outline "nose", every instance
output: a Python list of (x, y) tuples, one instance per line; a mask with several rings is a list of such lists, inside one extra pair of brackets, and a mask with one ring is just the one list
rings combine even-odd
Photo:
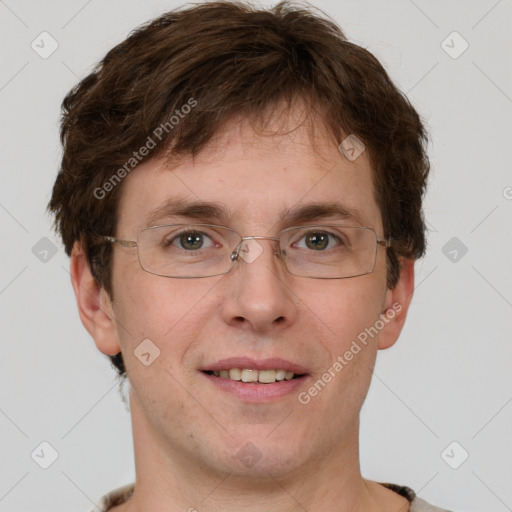
[[(267, 334), (280, 330), (294, 323), (297, 318), (297, 299), (290, 288), (290, 276), (285, 268), (279, 252), (278, 239), (273, 237), (244, 237), (241, 243), (231, 255), (231, 259), (236, 262), (233, 268), (226, 277), (225, 282), (226, 289), (222, 309), (222, 315), (225, 322), (232, 326)], [(271, 241), (266, 243), (260, 242), (265, 239)]]

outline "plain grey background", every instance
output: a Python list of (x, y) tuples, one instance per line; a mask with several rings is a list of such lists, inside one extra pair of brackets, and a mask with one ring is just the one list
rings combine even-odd
[[(374, 53), (424, 118), (431, 132), (430, 155), (433, 169), (425, 209), (430, 231), (428, 256), (416, 265), (416, 291), (403, 334), (394, 348), (380, 353), (369, 394), (362, 411), (361, 458), (364, 477), (411, 486), (422, 498), (455, 511), (501, 512), (512, 509), (512, 371), (512, 229), (511, 115), (512, 107), (512, 70), (510, 65), (512, 1), (320, 0), (312, 1), (339, 22), (349, 38)], [(45, 213), (61, 155), (58, 134), (60, 104), (67, 91), (114, 45), (122, 41), (135, 26), (183, 3), (172, 1), (98, 0), (38, 1), (0, 0), (0, 171), (1, 266), (0, 271), (1, 358), (0, 415), (0, 508), (1, 512), (88, 511), (102, 494), (135, 479), (130, 419), (108, 359), (100, 354), (79, 320), (68, 272), (69, 263)], [(40, 466), (50, 462), (54, 449), (58, 457), (46, 470)]]

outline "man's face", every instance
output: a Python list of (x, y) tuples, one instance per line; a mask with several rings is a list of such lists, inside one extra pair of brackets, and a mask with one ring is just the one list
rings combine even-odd
[[(117, 334), (131, 385), (131, 405), (135, 423), (172, 455), (213, 468), (239, 474), (287, 474), (317, 460), (324, 460), (356, 444), (359, 412), (367, 392), (377, 349), (377, 337), (368, 339), (368, 343), (314, 395), (307, 391), (343, 356), (360, 333), (374, 324), (383, 310), (390, 305), (390, 292), (386, 290), (385, 250), (379, 247), (373, 273), (348, 279), (313, 279), (289, 275), (280, 259), (274, 255), (272, 240), (259, 240), (263, 252), (250, 264), (242, 258), (227, 275), (192, 279), (165, 278), (145, 272), (139, 266), (136, 249), (115, 246), (113, 273), (113, 310), (117, 323)], [(228, 226), (244, 236), (273, 236), (290, 225), (282, 223), (283, 211), (312, 203), (334, 203), (360, 212), (361, 222), (336, 216), (306, 220), (300, 224), (327, 224), (337, 222), (374, 228), (379, 238), (383, 237), (381, 218), (373, 193), (372, 174), (366, 152), (350, 163), (320, 129), (314, 149), (305, 126), (281, 136), (257, 136), (248, 123), (231, 124), (196, 159), (186, 159), (170, 170), (156, 159), (142, 164), (124, 180), (116, 237), (134, 241), (148, 214), (171, 199), (219, 203), (228, 210), (230, 217), (197, 219), (160, 215), (151, 224), (202, 222)], [(223, 366), (253, 369), (260, 364), (278, 370), (288, 365), (299, 369), (303, 377), (274, 384), (250, 384), (209, 374)], [(135, 348), (147, 338), (160, 349), (160, 355), (147, 367), (134, 354)]]

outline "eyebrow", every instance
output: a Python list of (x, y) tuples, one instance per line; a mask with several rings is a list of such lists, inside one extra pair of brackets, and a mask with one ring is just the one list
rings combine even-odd
[[(144, 219), (144, 227), (154, 225), (169, 217), (176, 217), (200, 221), (207, 221), (216, 220), (223, 223), (228, 223), (234, 216), (233, 212), (221, 203), (202, 201), (189, 201), (182, 198), (174, 198), (166, 201), (161, 205), (148, 213)], [(348, 207), (336, 202), (319, 202), (296, 205), (281, 212), (279, 222), (283, 224), (294, 224), (306, 221), (318, 220), (330, 218), (354, 221), (360, 225), (364, 225), (364, 215), (356, 208)]]
[(199, 201), (190, 201), (180, 198), (174, 198), (166, 201), (160, 206), (149, 212), (144, 219), (144, 227), (149, 226), (161, 221), (163, 219), (169, 217), (181, 217), (189, 219), (201, 220), (202, 221), (215, 219), (221, 221), (229, 219), (232, 215), (227, 208), (220, 203)]

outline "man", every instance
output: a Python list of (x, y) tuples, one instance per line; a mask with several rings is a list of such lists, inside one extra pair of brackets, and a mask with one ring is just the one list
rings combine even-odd
[(121, 376), (129, 381), (137, 482), (105, 495), (96, 508), (115, 512), (170, 511), (439, 511), (402, 486), (365, 480), (361, 475), (359, 461), (359, 414), (369, 387), (377, 351), (394, 345), (403, 326), (414, 288), (414, 262), (426, 249), (421, 203), (429, 170), (425, 129), (417, 113), (369, 52), (347, 41), (336, 24), (317, 13), (285, 3), (264, 11), (239, 2), (210, 2), (163, 15), (135, 31), (108, 55), (64, 100), (61, 136), (64, 148), (62, 165), (49, 206), (70, 257), (72, 280), (82, 321), (102, 353), (109, 356)]

